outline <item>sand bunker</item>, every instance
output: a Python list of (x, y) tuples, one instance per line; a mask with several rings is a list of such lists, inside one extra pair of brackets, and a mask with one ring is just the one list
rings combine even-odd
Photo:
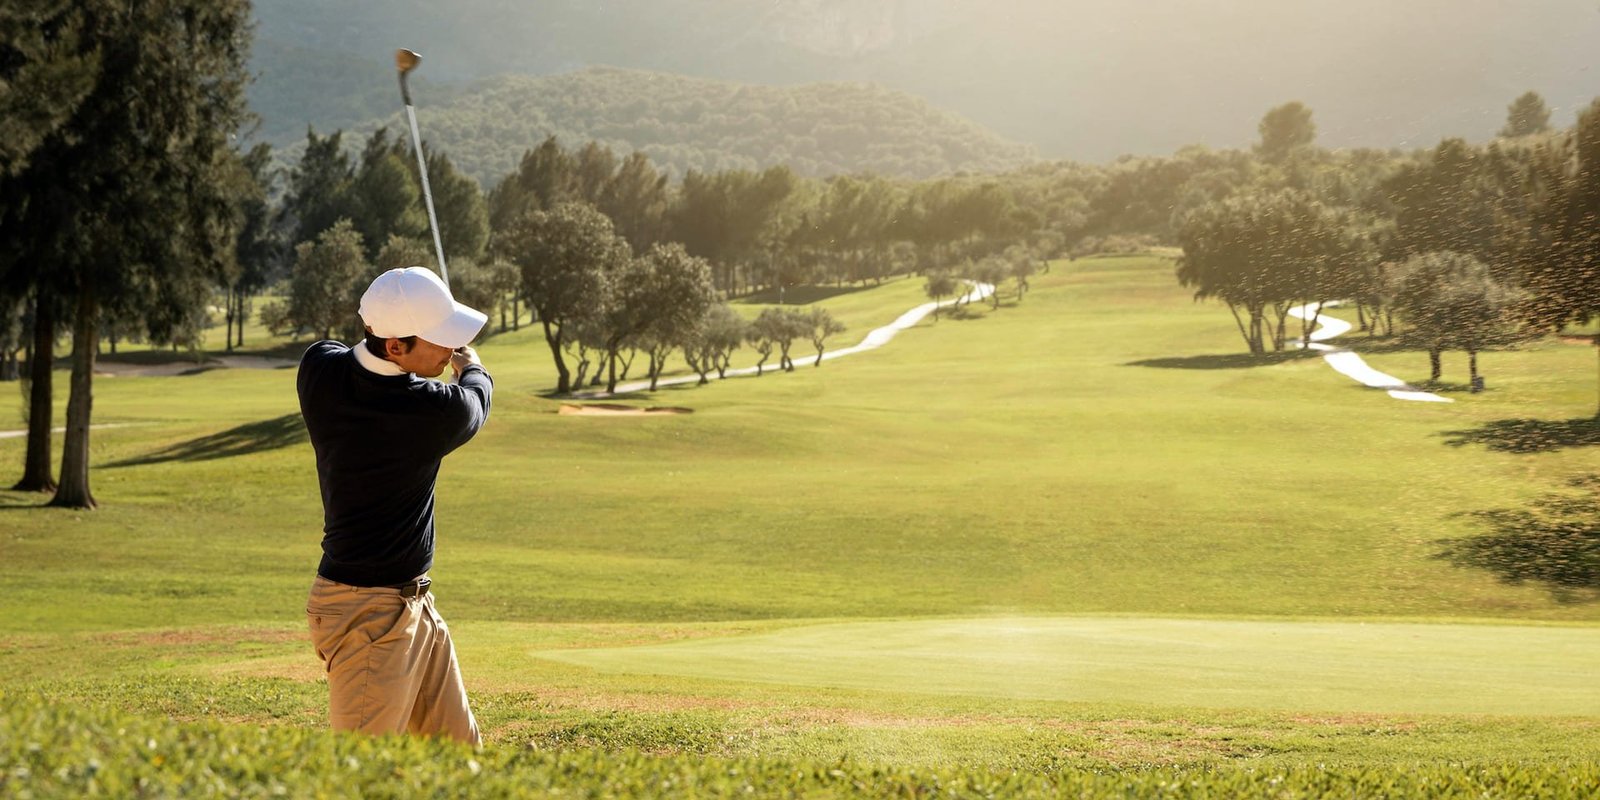
[(564, 415), (630, 416), (647, 415), (678, 414), (686, 414), (693, 413), (692, 409), (679, 407), (655, 407), (643, 408), (610, 404), (576, 404), (562, 403), (557, 414)]

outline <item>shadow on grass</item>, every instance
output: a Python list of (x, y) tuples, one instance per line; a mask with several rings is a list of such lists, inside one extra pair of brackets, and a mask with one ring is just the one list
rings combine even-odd
[(1550, 452), (1566, 448), (1600, 446), (1600, 418), (1576, 418), (1567, 420), (1505, 419), (1492, 421), (1473, 429), (1449, 431), (1442, 433), (1448, 446), (1461, 447), (1471, 444), (1480, 444), (1493, 451), (1525, 454)]
[(1241, 353), (1159, 358), (1128, 362), (1122, 365), (1170, 369), (1236, 369), (1269, 366), (1294, 361), (1320, 357), (1320, 353), (1307, 350), (1286, 351), (1258, 354)]
[(287, 447), (307, 441), (308, 436), (300, 414), (292, 413), (272, 419), (249, 423), (224, 431), (173, 445), (146, 455), (109, 463), (107, 467), (126, 467), (178, 461), (205, 461), (244, 455)]
[[(805, 305), (839, 296), (860, 292), (874, 287), (870, 284), (858, 286), (805, 286), (791, 287), (784, 290), (781, 302), (784, 305)], [(760, 304), (771, 305), (781, 303), (777, 289), (768, 289), (740, 297), (732, 302), (742, 304)]]
[(1600, 475), (1589, 474), (1569, 480), (1569, 485), (1580, 491), (1576, 494), (1549, 494), (1538, 498), (1529, 509), (1497, 509), (1470, 513), (1491, 528), (1492, 532), (1479, 536), (1439, 542), (1445, 547), (1434, 556), (1460, 567), (1484, 570), (1495, 574), (1502, 582), (1513, 585), (1536, 584), (1544, 587), (1556, 602), (1570, 604), (1600, 601)]

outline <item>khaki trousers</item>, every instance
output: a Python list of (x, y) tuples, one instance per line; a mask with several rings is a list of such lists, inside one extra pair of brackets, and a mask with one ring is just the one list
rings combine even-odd
[(403, 733), (443, 735), (477, 746), (482, 740), (470, 707), (447, 626), (434, 607), (433, 594), (407, 598), (394, 588), (352, 586), (317, 577), (312, 586), (306, 607), (312, 642), (328, 673), (331, 724), (334, 730), (354, 730), (374, 734)]

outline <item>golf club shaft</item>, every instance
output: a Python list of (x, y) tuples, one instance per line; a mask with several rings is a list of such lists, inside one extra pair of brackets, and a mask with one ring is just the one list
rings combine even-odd
[(448, 286), (449, 282), (448, 273), (438, 225), (433, 203), (426, 164), (415, 114), (406, 83), (406, 75), (403, 71), (400, 75), (401, 89), (409, 124), (412, 142), (417, 157), (424, 199), (436, 252), (442, 280)]

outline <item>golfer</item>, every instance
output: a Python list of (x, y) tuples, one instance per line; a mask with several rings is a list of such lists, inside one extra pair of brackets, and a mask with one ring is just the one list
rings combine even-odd
[[(488, 419), (493, 382), (469, 344), (485, 323), (486, 315), (455, 301), (444, 283), (426, 268), (389, 269), (373, 281), (361, 299), (359, 313), (366, 327), (365, 340), (352, 347), (331, 340), (314, 343), (301, 358), (297, 386), (302, 413), (314, 448), (325, 517), (322, 557), (306, 606), (313, 644), (328, 673), (331, 725), (336, 730), (443, 735), (477, 746), (481, 737), (468, 702), (448, 628), (435, 608), (428, 575), (435, 553), (434, 489), (442, 458), (471, 439)], [(440, 374), (453, 367), (454, 383), (425, 380)]]

